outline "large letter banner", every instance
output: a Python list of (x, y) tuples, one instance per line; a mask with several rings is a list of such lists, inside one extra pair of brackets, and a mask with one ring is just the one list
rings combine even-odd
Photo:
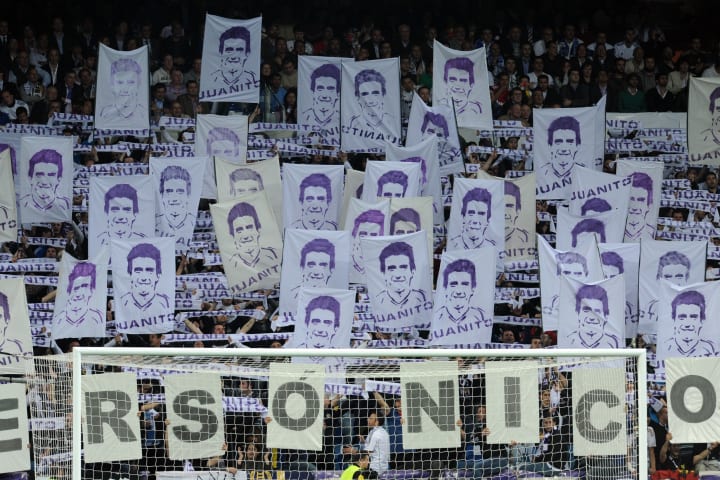
[(642, 239), (654, 240), (657, 227), (657, 220), (662, 194), (661, 190), (663, 177), (664, 164), (660, 162), (643, 162), (627, 160), (617, 160), (616, 176), (625, 177), (631, 176), (631, 184), (625, 232), (625, 242), (636, 242)]
[(705, 278), (705, 269), (707, 241), (660, 241), (643, 239), (641, 243), (639, 292), (639, 315), (638, 334), (657, 334), (660, 296), (658, 285), (662, 279), (675, 285), (682, 286), (703, 282)]
[(361, 245), (363, 256), (366, 260), (366, 276), (368, 291), (370, 297), (376, 330), (390, 332), (409, 331), (413, 328), (427, 328), (430, 324), (433, 306), (432, 299), (432, 270), (426, 254), (427, 249), (425, 232), (422, 231), (405, 235), (361, 238)]
[(616, 243), (614, 244), (598, 244), (604, 277), (611, 278), (622, 274), (625, 280), (625, 338), (633, 338), (637, 335), (638, 327), (638, 292), (640, 253), (640, 243)]
[[(297, 304), (295, 328), (291, 346), (295, 348), (313, 348), (317, 349), (332, 348), (349, 348), (354, 313), (355, 291), (327, 288), (301, 288)], [(293, 357), (293, 361), (329, 364), (337, 364), (340, 359), (336, 357)]]
[(576, 248), (594, 236), (596, 243), (619, 243), (623, 241), (625, 230), (624, 222), (618, 220), (619, 212), (613, 210), (601, 213), (587, 213), (583, 216), (570, 213), (567, 208), (557, 206), (557, 224), (556, 245), (558, 250), (568, 250)]
[(351, 198), (348, 208), (343, 229), (351, 232), (352, 240), (351, 264), (349, 279), (351, 283), (366, 284), (365, 273), (366, 267), (360, 242), (362, 238), (383, 236), (389, 233), (390, 205), (390, 200), (383, 200), (376, 202), (365, 202), (359, 199)]
[(434, 136), (437, 140), (437, 160), (440, 173), (446, 175), (464, 172), (464, 167), (455, 118), (450, 107), (441, 105), (429, 108), (416, 93), (413, 99), (408, 125), (406, 146), (414, 146)]
[(33, 349), (30, 332), (30, 327), (25, 286), (21, 277), (0, 280), (0, 327), (3, 333), (0, 343), (0, 367), (0, 374), (25, 374), (26, 366), (31, 360)]
[(487, 438), (488, 443), (495, 444), (509, 444), (514, 441), (521, 443), (537, 443), (540, 418), (537, 403), (539, 396), (539, 389), (537, 372), (538, 366), (536, 362), (526, 361), (514, 361), (510, 362), (485, 362), (485, 379), (487, 392), (496, 392), (486, 397), (487, 426), (490, 432)]
[(684, 443), (701, 443), (717, 441), (717, 433), (720, 429), (720, 418), (718, 404), (718, 385), (720, 385), (720, 358), (668, 358), (665, 362), (665, 368), (667, 388), (668, 422), (672, 429), (673, 442)]
[(118, 332), (129, 333), (165, 333), (174, 329), (175, 270), (174, 239), (169, 237), (140, 240), (113, 240), (111, 247), (111, 256), (114, 297), (115, 325)]
[(718, 342), (720, 338), (720, 324), (717, 320), (720, 313), (720, 282), (716, 281), (699, 283), (687, 286), (678, 286), (665, 281), (659, 281), (659, 314), (657, 333), (657, 344), (656, 353), (659, 360), (674, 357), (707, 357), (720, 355), (720, 346)]
[(337, 230), (343, 196), (344, 180), (344, 166), (285, 164), (282, 171), (283, 181), (283, 224), (285, 229), (292, 228), (310, 230)]
[(89, 213), (89, 257), (94, 258), (99, 254), (102, 247), (109, 246), (112, 239), (141, 239), (155, 236), (155, 196), (151, 177), (145, 175), (124, 176), (90, 177), (90, 193), (89, 204), (93, 206)]
[(442, 255), (434, 302), (434, 308), (431, 332), (431, 344), (436, 345), (464, 345), (490, 343), (491, 339), (493, 320), (495, 276), (486, 272), (494, 272), (497, 253), (494, 248), (479, 248), (481, 249), (445, 251)]
[(98, 61), (96, 102), (94, 124), (96, 129), (129, 130), (149, 130), (149, 83), (148, 50), (146, 46), (130, 51), (119, 51), (111, 49), (101, 43), (99, 52)]
[(718, 150), (720, 150), (720, 103), (720, 78), (696, 78), (692, 77), (689, 86), (687, 136), (689, 154), (700, 163), (710, 165), (718, 165)]
[(543, 237), (537, 236), (541, 284), (541, 297), (543, 330), (558, 330), (560, 282), (560, 276), (565, 275), (582, 282), (591, 282), (603, 280), (603, 273), (600, 258), (595, 241), (584, 242), (578, 249), (568, 251), (554, 250)]
[(321, 365), (303, 364), (271, 363), (268, 389), (269, 395), (269, 416), (271, 421), (267, 425), (266, 448), (285, 448), (293, 450), (321, 450), (323, 446), (322, 438), (324, 403), (325, 368)]
[(28, 136), (22, 138), (20, 161), (18, 166), (19, 186), (19, 205), (21, 221), (25, 223), (61, 222), (70, 222), (72, 217), (73, 159), (73, 141), (71, 137), (34, 137)]
[(380, 198), (395, 198), (416, 197), (420, 196), (422, 181), (422, 167), (421, 163), (407, 162), (377, 161), (367, 161), (363, 186), (362, 199), (370, 203)]
[(342, 62), (342, 81), (341, 108), (342, 130), (341, 142), (343, 151), (367, 151), (373, 149), (382, 149), (385, 141), (396, 144), (400, 144), (401, 131), (399, 70), (399, 58), (392, 58), (359, 62)]
[(612, 278), (591, 283), (584, 283), (567, 276), (560, 276), (559, 317), (557, 343), (559, 348), (622, 348), (625, 343), (624, 339), (625, 331), (625, 283), (622, 274)]
[(203, 46), (199, 100), (204, 101), (222, 101), (252, 103), (259, 103), (259, 82), (262, 17), (243, 20), (237, 20), (206, 14)]
[(154, 183), (156, 195), (156, 233), (160, 236), (174, 237), (176, 251), (186, 252), (194, 231), (204, 174), (206, 170), (207, 157), (189, 158), (178, 158), (154, 157), (150, 160), (150, 171)]
[(142, 458), (140, 423), (138, 419), (137, 379), (135, 373), (107, 373), (100, 375), (83, 375), (81, 379), (83, 412), (82, 419), (84, 446), (83, 450), (85, 463), (139, 459)]
[(573, 369), (573, 381), (572, 398), (574, 419), (573, 423), (573, 451), (576, 456), (614, 455), (626, 455), (627, 447), (625, 385), (626, 377), (625, 368), (580, 368)]
[[(248, 117), (241, 115), (224, 116), (209, 114), (197, 115), (197, 120), (194, 151), (196, 156), (206, 156), (212, 159), (220, 158), (231, 163), (246, 164), (248, 133)], [(213, 199), (218, 198), (215, 174), (212, 161), (207, 164), (205, 172), (201, 197)]]
[(99, 256), (89, 260), (78, 260), (68, 253), (63, 253), (60, 263), (58, 287), (53, 316), (52, 339), (95, 337), (104, 337), (106, 333), (107, 289), (107, 274), (109, 259), (109, 248), (103, 248)]
[(485, 48), (476, 49), (471, 51), (461, 51), (451, 49), (434, 40), (433, 49), (433, 105), (445, 105), (454, 110), (458, 126), (477, 129), (493, 129), (493, 124), (487, 66), (487, 58)]
[(344, 59), (333, 57), (326, 57), (301, 55), (297, 57), (298, 63), (298, 92), (297, 96), (298, 124), (311, 126), (320, 133), (320, 144), (340, 147), (340, 105), (341, 83), (341, 62), (352, 62), (354, 59)]
[(282, 255), (282, 239), (275, 216), (268, 202), (265, 191), (249, 194), (238, 201), (211, 205), (211, 212), (222, 259), (230, 288), (240, 292), (248, 292), (265, 288), (273, 288), (280, 279), (280, 267)]
[(593, 169), (577, 165), (572, 170), (572, 184), (570, 193), (569, 210), (571, 214), (583, 216), (612, 211), (622, 215), (623, 221), (627, 211), (630, 193), (631, 178), (599, 172)]
[(25, 385), (14, 383), (0, 385), (0, 423), (2, 427), (0, 431), (0, 473), (27, 471), (31, 468), (29, 431), (26, 404)]
[(12, 169), (11, 152), (9, 148), (0, 152), (0, 242), (17, 241), (17, 201), (15, 193), (14, 178)]
[(499, 252), (504, 251), (505, 227), (504, 180), (484, 180), (456, 178), (453, 189), (453, 197), (447, 235), (447, 248), (452, 250), (457, 249), (472, 249), (491, 246)]
[(402, 436), (404, 449), (439, 448), (455, 448), (461, 445), (461, 427), (457, 424), (460, 417), (458, 387), (458, 371), (457, 362), (451, 361), (432, 362), (432, 371), (428, 372), (427, 364), (402, 363), (400, 367), (401, 395), (403, 402)]
[(225, 438), (221, 380), (220, 376), (207, 373), (169, 375), (163, 376), (169, 425), (167, 426), (168, 456), (172, 460), (180, 460), (211, 457), (224, 454), (223, 447)]

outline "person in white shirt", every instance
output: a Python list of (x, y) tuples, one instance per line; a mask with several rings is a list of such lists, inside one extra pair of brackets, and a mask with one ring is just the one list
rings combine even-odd
[(378, 478), (389, 469), (390, 449), (390, 440), (388, 432), (384, 428), (384, 417), (380, 416), (375, 412), (371, 412), (368, 417), (368, 426), (370, 430), (366, 438), (364, 449), (370, 453), (370, 469), (378, 474)]

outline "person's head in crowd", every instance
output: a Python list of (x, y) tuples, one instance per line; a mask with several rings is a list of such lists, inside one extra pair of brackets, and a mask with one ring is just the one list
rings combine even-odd
[(429, 87), (422, 85), (418, 87), (417, 94), (426, 105), (430, 106), (432, 102), (431, 91)]

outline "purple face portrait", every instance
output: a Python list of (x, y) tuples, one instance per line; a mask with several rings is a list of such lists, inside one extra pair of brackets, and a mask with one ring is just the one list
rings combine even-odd
[(254, 193), (265, 190), (264, 189), (263, 179), (259, 173), (249, 168), (239, 168), (232, 171), (229, 177), (230, 183), (230, 195), (234, 197), (247, 193)]
[(705, 320), (706, 303), (705, 298), (700, 292), (690, 290), (692, 291), (686, 291), (679, 294), (675, 297), (671, 303), (672, 316), (673, 320), (678, 320), (678, 315), (681, 310), (683, 305), (685, 305), (697, 307), (697, 319), (701, 322)]
[(597, 197), (593, 197), (584, 202), (581, 208), (581, 216), (585, 216), (590, 213), (602, 213), (607, 212), (612, 210), (611, 205), (605, 200), (601, 198)]
[(340, 70), (335, 64), (324, 64), (314, 70), (311, 74), (310, 81), (310, 85), (312, 96), (312, 113), (306, 115), (306, 120), (310, 121), (314, 120), (321, 125), (327, 125), (338, 112), (337, 106), (340, 99), (341, 83), (340, 76)]
[(607, 293), (604, 288), (598, 285), (584, 285), (579, 288), (575, 296), (575, 311), (579, 314), (583, 308), (583, 301), (590, 300), (596, 300), (600, 302), (602, 309), (600, 310), (603, 316), (609, 315), (609, 306)]
[(94, 291), (96, 286), (96, 266), (89, 262), (80, 262), (75, 265), (68, 278), (67, 293), (71, 295), (75, 281), (80, 277), (88, 277), (90, 282), (89, 287), (90, 291)]
[(577, 223), (571, 232), (572, 238), (572, 246), (573, 248), (577, 247), (579, 238), (581, 234), (588, 234), (596, 236), (598, 242), (603, 243), (606, 241), (605, 226), (603, 222), (599, 220), (591, 218), (587, 218)]
[(361, 71), (355, 76), (354, 81), (355, 95), (362, 112), (362, 116), (367, 127), (382, 125), (385, 114), (384, 107), (384, 101), (386, 93), (386, 80), (384, 76), (374, 69), (366, 69)]
[(0, 319), (0, 328), (2, 328), (3, 335), (2, 336), (3, 340), (5, 337), (5, 333), (11, 319), (10, 316), (10, 311), (8, 299), (6, 295), (2, 292), (0, 292), (0, 314), (2, 314), (2, 319)]
[(300, 261), (300, 269), (302, 273), (302, 285), (309, 287), (320, 288), (326, 286), (335, 268), (335, 246), (329, 240), (321, 238), (316, 238), (305, 244), (301, 250)]
[(399, 198), (404, 197), (407, 191), (408, 183), (408, 177), (404, 172), (396, 170), (392, 170), (386, 172), (379, 177), (377, 183), (377, 196), (387, 198)]
[(720, 144), (720, 102), (717, 101), (720, 99), (720, 87), (716, 87), (711, 93), (708, 100), (708, 107), (711, 117), (710, 137), (716, 144)]
[(66, 197), (59, 197), (57, 190), (60, 185), (63, 174), (63, 170), (62, 157), (59, 152), (51, 149), (43, 149), (35, 153), (29, 160), (28, 175), (30, 193), (27, 205), (43, 210), (51, 208), (55, 205), (56, 200), (61, 198), (65, 200), (62, 205), (65, 209), (69, 207), (69, 203)]
[[(446, 85), (448, 97), (452, 98), (456, 113), (463, 113), (468, 106), (469, 101), (469, 97), (475, 82), (474, 71), (474, 64), (470, 59), (463, 57), (457, 57), (448, 60), (445, 64), (443, 77)], [(478, 109), (474, 113), (481, 114), (479, 104), (473, 103)]]
[(701, 332), (706, 316), (706, 299), (700, 292), (690, 290), (678, 294), (671, 303), (673, 326), (673, 337), (667, 344), (668, 349), (676, 352), (683, 356), (717, 356), (715, 343), (709, 339), (702, 339)]
[(174, 230), (180, 228), (184, 223), (189, 214), (191, 216), (190, 207), (191, 181), (189, 172), (185, 168), (175, 165), (170, 165), (161, 171), (160, 182), (160, 192), (163, 210), (163, 214), (170, 228)]
[(240, 138), (236, 133), (228, 128), (222, 127), (216, 127), (209, 130), (206, 140), (206, 145), (207, 155), (214, 156), (218, 156), (228, 158), (237, 158), (240, 154)]
[(314, 230), (326, 229), (326, 216), (332, 200), (332, 194), (331, 181), (326, 175), (319, 173), (315, 173), (304, 178), (301, 182), (299, 188), (299, 200), (301, 208), (299, 224), (295, 227)]
[(232, 207), (228, 214), (227, 221), (229, 232), (230, 235), (234, 237), (237, 233), (234, 228), (235, 221), (243, 217), (248, 217), (252, 220), (252, 224), (255, 231), (260, 232), (261, 226), (257, 213), (254, 207), (250, 204), (246, 202), (240, 202)]
[(445, 139), (449, 138), (449, 129), (447, 121), (444, 116), (438, 113), (428, 112), (425, 113), (421, 127), (421, 131), (423, 134), (423, 138), (434, 136)]
[(391, 215), (390, 222), (390, 235), (397, 235), (414, 233), (421, 230), (421, 225), (420, 214), (415, 210), (411, 208), (402, 208)]
[(247, 28), (240, 26), (234, 26), (224, 31), (219, 38), (218, 49), (220, 56), (220, 69), (222, 73), (222, 78), (226, 84), (230, 85), (238, 83), (243, 75), (246, 63), (251, 50), (251, 42), (250, 33)]
[(612, 278), (620, 274), (624, 273), (624, 262), (621, 256), (615, 252), (609, 251), (601, 253), (601, 262), (603, 266), (606, 274), (607, 278)]
[(411, 246), (405, 242), (395, 242), (386, 246), (379, 255), (380, 267), (381, 272), (386, 273), (386, 260), (392, 256), (403, 256), (407, 257), (409, 270), (414, 272), (415, 270), (414, 254)]
[(314, 298), (308, 302), (305, 312), (306, 338), (306, 343), (308, 347), (317, 348), (330, 347), (340, 325), (340, 303), (334, 298), (330, 296), (320, 296)]
[(108, 235), (113, 238), (130, 238), (133, 233), (134, 222), (139, 211), (138, 202), (138, 197), (136, 189), (128, 184), (117, 184), (108, 189), (104, 196), (104, 210), (107, 216)]
[(159, 249), (153, 245), (148, 243), (142, 243), (133, 247), (130, 251), (127, 257), (127, 272), (130, 276), (131, 295), (136, 301), (137, 305), (147, 305), (155, 296), (159, 277), (162, 273), (161, 260), (161, 255)]
[(474, 263), (466, 259), (458, 259), (448, 264), (443, 272), (443, 286), (447, 289), (449, 284), (448, 283), (450, 275), (457, 272), (465, 273), (469, 275), (471, 281), (470, 286), (474, 290), (476, 286), (476, 269)]
[(577, 292), (575, 298), (575, 308), (578, 319), (577, 334), (580, 345), (587, 348), (603, 346), (602, 338), (606, 335), (605, 327), (609, 313), (609, 309), (607, 293), (603, 288), (598, 285), (583, 285)]
[(656, 279), (664, 279), (676, 285), (686, 285), (688, 281), (691, 267), (691, 262), (687, 256), (677, 251), (669, 251), (659, 258)]
[(575, 252), (560, 252), (556, 254), (557, 275), (566, 275), (579, 280), (585, 279), (589, 273), (586, 258), (583, 256)]
[(422, 178), (422, 185), (425, 185), (427, 182), (427, 166), (426, 162), (424, 158), (417, 156), (413, 156), (415, 157), (411, 157), (404, 159), (402, 159), (401, 162), (408, 163), (415, 163), (419, 164), (421, 168)]
[(550, 158), (550, 166), (555, 176), (561, 178), (568, 176), (571, 171), (576, 159), (581, 144), (580, 129), (579, 122), (573, 117), (567, 116), (557, 118), (551, 122), (548, 128), (548, 142)]
[(142, 72), (140, 65), (134, 60), (127, 58), (121, 58), (112, 62), (110, 70), (110, 84), (113, 97), (113, 104), (104, 107), (100, 113), (100, 117), (110, 117), (119, 115), (124, 118), (129, 118), (135, 113), (138, 106), (138, 97)]

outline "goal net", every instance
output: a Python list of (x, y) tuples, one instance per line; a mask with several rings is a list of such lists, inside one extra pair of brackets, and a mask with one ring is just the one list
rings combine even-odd
[(365, 476), (389, 479), (583, 477), (594, 480), (647, 478), (647, 451), (645, 401), (645, 356), (642, 350), (563, 351), (559, 350), (389, 350), (385, 351), (270, 349), (113, 349), (76, 348), (71, 356), (37, 357), (29, 383), (34, 461), (37, 479), (184, 479), (315, 480), (339, 478), (343, 470), (355, 463)]

